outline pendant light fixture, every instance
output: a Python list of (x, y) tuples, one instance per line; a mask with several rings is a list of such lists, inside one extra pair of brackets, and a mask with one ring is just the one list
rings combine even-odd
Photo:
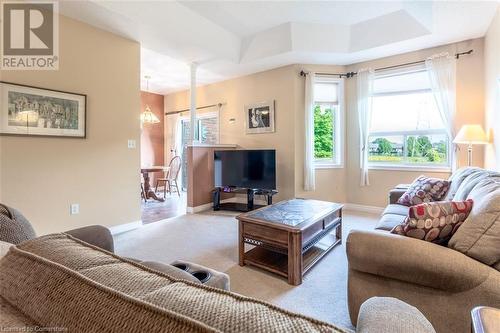
[[(144, 112), (141, 113), (141, 121), (143, 124), (148, 123), (152, 124), (159, 123), (160, 121), (158, 117), (153, 113), (150, 107), (146, 104)], [(147, 82), (147, 86), (146, 91), (149, 92), (149, 82), (150, 76), (145, 76), (146, 82)]]

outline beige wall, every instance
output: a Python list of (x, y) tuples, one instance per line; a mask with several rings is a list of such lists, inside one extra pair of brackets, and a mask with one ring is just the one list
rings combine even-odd
[[(87, 95), (87, 139), (27, 137), (1, 137), (0, 148), (0, 196), (3, 203), (17, 208), (27, 216), (39, 234), (62, 231), (90, 224), (116, 225), (140, 220), (139, 170), (140, 158), (140, 149), (127, 149), (127, 139), (135, 139), (139, 145), (140, 133), (139, 119), (140, 99), (140, 46), (136, 43), (71, 19), (60, 16), (60, 63), (58, 71), (4, 71), (0, 73), (2, 80), (22, 84), (79, 93)], [(70, 216), (70, 203), (80, 203), (80, 214)]]
[[(316, 190), (312, 192), (303, 192), (304, 118), (304, 79), (298, 75), (300, 70), (336, 73), (340, 72), (355, 71), (363, 67), (371, 67), (375, 68), (422, 60), (434, 54), (447, 51), (452, 54), (473, 48), (474, 54), (460, 58), (457, 65), (457, 114), (456, 129), (467, 123), (484, 123), (483, 39), (476, 39), (348, 66), (320, 65), (293, 65), (197, 88), (199, 105), (227, 102), (221, 113), (221, 143), (238, 144), (245, 148), (276, 148), (278, 155), (278, 188), (281, 194), (278, 199), (294, 197), (303, 197), (381, 207), (387, 204), (387, 193), (395, 185), (401, 183), (409, 183), (422, 173), (447, 179), (448, 173), (433, 173), (421, 171), (370, 170), (371, 185), (367, 187), (359, 186), (359, 136), (356, 104), (356, 78), (345, 79), (344, 99), (345, 103), (345, 117), (344, 148), (345, 153), (344, 168), (316, 170)], [(246, 135), (244, 131), (243, 108), (245, 104), (276, 98), (276, 133), (261, 135)], [(187, 108), (189, 104), (188, 92), (170, 94), (165, 97), (167, 111)], [(474, 165), (480, 166), (484, 164), (482, 147), (475, 146)], [(464, 146), (459, 153), (459, 164), (463, 167), (466, 163), (466, 150)], [(227, 121), (231, 118), (237, 118), (233, 125)]]
[[(294, 88), (295, 66), (284, 67), (200, 87), (197, 90), (197, 105), (201, 106), (222, 103), (226, 103), (222, 108), (220, 114), (220, 144), (237, 144), (244, 148), (262, 148), (277, 149), (277, 185), (280, 193), (277, 199), (289, 198), (294, 196), (294, 175), (295, 171), (294, 144), (295, 109)], [(256, 134), (245, 134), (244, 121), (244, 105), (260, 102), (275, 99), (276, 119), (276, 133)], [(182, 92), (167, 95), (165, 99), (165, 106), (167, 111), (181, 110), (189, 107), (189, 94), (186, 90)], [(229, 123), (230, 118), (235, 118), (235, 123)]]
[(486, 148), (485, 157), (485, 165), (487, 168), (500, 170), (500, 163), (497, 158), (500, 158), (500, 8), (499, 8), (493, 21), (485, 37), (484, 67), (485, 69), (485, 101), (486, 113), (485, 118), (486, 128), (490, 133), (491, 144)]
[[(458, 131), (463, 124), (472, 123), (482, 124), (484, 120), (483, 45), (483, 39), (476, 39), (458, 43), (370, 61), (349, 66), (347, 70), (352, 72), (365, 67), (377, 68), (409, 62), (422, 60), (431, 55), (447, 51), (451, 54), (468, 50), (474, 48), (474, 53), (469, 56), (463, 56), (457, 63), (457, 98), (456, 102), (457, 110), (455, 129)], [(347, 194), (347, 202), (357, 204), (383, 207), (387, 202), (387, 192), (397, 183), (410, 183), (417, 177), (422, 174), (444, 178), (450, 175), (446, 173), (434, 173), (419, 171), (370, 170), (370, 186), (360, 187), (359, 150), (359, 135), (356, 102), (356, 79), (349, 79), (346, 86), (347, 94), (347, 178), (348, 189)], [(475, 146), (473, 165), (478, 166), (483, 166), (483, 155), (481, 146)], [(459, 166), (466, 166), (466, 148), (462, 146), (459, 155)]]

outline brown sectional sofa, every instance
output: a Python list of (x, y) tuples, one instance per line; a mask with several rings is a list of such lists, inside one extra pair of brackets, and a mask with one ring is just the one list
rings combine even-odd
[(247, 332), (255, 331), (282, 332), (300, 331), (307, 332), (344, 332), (335, 326), (278, 308), (272, 305), (225, 291), (185, 280), (176, 279), (171, 276), (117, 256), (81, 241), (66, 234), (53, 234), (24, 242), (16, 247), (12, 247), (8, 253), (0, 262), (0, 296), (39, 325), (46, 327), (65, 327), (71, 332), (102, 332)]
[[(113, 239), (108, 229), (101, 226), (91, 226), (59, 234), (55, 234), (29, 239), (35, 236), (29, 222), (18, 213), (6, 208), (0, 214), (0, 329), (7, 331), (38, 331), (42, 330), (80, 332), (296, 332), (353, 332), (299, 314), (293, 313), (264, 302), (200, 283), (189, 274), (174, 267), (156, 262), (150, 263), (119, 257), (113, 253)], [(431, 324), (417, 309), (399, 300), (393, 298), (375, 297), (364, 303), (360, 312), (357, 333), (435, 333)], [(5, 242), (6, 238), (18, 245)]]
[[(452, 333), (469, 332), (471, 326), (470, 311), (476, 306), (482, 305), (500, 308), (500, 220), (500, 173), (477, 168), (464, 168), (454, 173), (450, 178), (451, 184), (445, 200), (465, 200), (471, 197), (474, 201), (474, 207), (469, 217), (449, 242), (449, 247), (388, 233), (393, 227), (404, 220), (408, 213), (408, 207), (396, 204), (397, 199), (405, 192), (405, 185), (390, 191), (390, 203), (385, 210), (375, 231), (351, 231), (346, 243), (349, 267), (348, 278), (348, 302), (351, 321), (355, 324), (361, 304), (370, 297), (379, 296), (394, 297), (402, 300), (418, 308), (429, 320), (438, 332)], [(483, 232), (486, 236), (480, 241), (468, 240), (481, 246), (460, 252), (452, 248), (460, 249), (458, 243), (467, 243), (467, 232)], [(480, 210), (490, 209), (486, 212)]]

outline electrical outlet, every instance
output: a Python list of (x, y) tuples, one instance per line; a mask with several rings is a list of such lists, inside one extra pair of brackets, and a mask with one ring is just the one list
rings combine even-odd
[(79, 204), (77, 203), (73, 204), (71, 204), (70, 207), (70, 214), (73, 215), (79, 214)]
[(136, 147), (136, 140), (128, 140), (128, 148), (131, 149), (135, 149)]

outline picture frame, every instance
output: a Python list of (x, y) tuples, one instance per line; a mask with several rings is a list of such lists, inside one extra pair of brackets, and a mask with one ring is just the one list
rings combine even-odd
[(12, 83), (10, 82), (0, 81), (0, 135), (10, 135), (77, 138), (86, 138), (86, 95), (81, 94)]
[(251, 104), (245, 106), (245, 128), (247, 134), (251, 134), (270, 133), (275, 132), (275, 102), (276, 101), (272, 100), (259, 103)]

